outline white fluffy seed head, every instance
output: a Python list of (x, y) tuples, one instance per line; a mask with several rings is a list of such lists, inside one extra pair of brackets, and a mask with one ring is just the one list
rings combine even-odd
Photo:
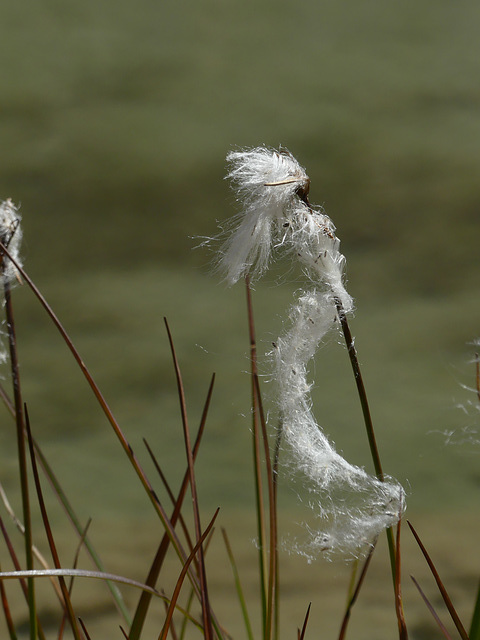
[[(14, 259), (21, 266), (21, 260), (19, 254), (22, 236), (22, 232), (20, 224), (21, 220), (21, 215), (11, 199), (7, 199), (0, 204), (0, 240)], [(3, 275), (11, 283), (18, 277), (18, 273), (17, 269), (7, 256), (3, 256)]]
[(241, 207), (241, 213), (233, 220), (232, 231), (222, 247), (219, 268), (225, 272), (228, 283), (232, 284), (249, 272), (253, 276), (259, 276), (264, 272), (268, 265), (273, 244), (279, 241), (288, 229), (289, 219), (298, 208), (303, 206), (308, 194), (310, 181), (305, 170), (287, 150), (274, 151), (263, 146), (251, 149), (228, 153), (227, 159), (230, 169), (226, 177), (231, 181)]
[(404, 492), (399, 484), (390, 480), (383, 482), (348, 462), (338, 454), (314, 418), (307, 369), (325, 335), (338, 324), (338, 309), (347, 314), (353, 310), (353, 302), (344, 285), (344, 257), (339, 250), (340, 242), (335, 233), (335, 227), (323, 210), (310, 204), (308, 198), (310, 181), (305, 171), (288, 151), (276, 151), (262, 147), (227, 154), (230, 170), (226, 178), (231, 180), (242, 210), (233, 221), (230, 234), (222, 248), (219, 265), (231, 285), (247, 273), (257, 277), (266, 269), (273, 249), (285, 251), (301, 263), (306, 278), (313, 286), (313, 290), (301, 294), (290, 312), (291, 327), (277, 342), (274, 349), (275, 375), (278, 391), (278, 403), (283, 431), (293, 453), (294, 464), (315, 497), (314, 510), (321, 522), (318, 529), (310, 531), (310, 538), (302, 552), (311, 557), (321, 553), (329, 556), (339, 553), (356, 556), (370, 544), (382, 529), (396, 523), (404, 508)]

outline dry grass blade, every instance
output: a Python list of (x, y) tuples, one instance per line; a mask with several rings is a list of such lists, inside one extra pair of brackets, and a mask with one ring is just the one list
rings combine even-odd
[(309, 617), (311, 608), (311, 603), (309, 603), (302, 628), (302, 631), (298, 630), (298, 640), (304, 640), (305, 635)]
[[(14, 512), (9, 502), (2, 485), (0, 484), (0, 495), (5, 507), (13, 522), (22, 535), (24, 535), (25, 531), (24, 527)], [(22, 568), (17, 558), (7, 533), (2, 519), (0, 517), (0, 527), (7, 543), (7, 546), (15, 567), (18, 571)], [(35, 545), (33, 545), (32, 550), (33, 554), (37, 560), (45, 569), (49, 568), (48, 563), (43, 555)], [(52, 580), (52, 586), (55, 591), (60, 602), (63, 603), (62, 596), (57, 581)]]
[[(171, 332), (166, 318), (164, 318), (172, 355), (176, 377), (179, 400), (181, 413), (187, 459), (191, 494), (192, 498), (193, 514), (196, 538), (198, 544), (201, 537), (201, 527), (197, 489), (195, 475), (194, 464), (187, 413), (185, 397), (185, 392), (180, 368), (175, 349)], [(213, 631), (209, 600), (203, 549), (202, 544), (198, 548), (198, 564), (202, 611), (202, 615), (204, 626), (204, 634), (206, 640), (211, 640), (213, 636)]]
[(85, 625), (82, 619), (80, 618), (79, 617), (79, 621), (83, 631), (87, 640), (91, 640), (90, 635), (89, 635)]
[[(184, 616), (182, 622), (180, 632), (180, 640), (184, 640), (189, 620), (188, 616)], [(186, 612), (190, 613), (191, 608), (193, 604), (194, 593), (191, 589), (188, 595), (185, 607)]]
[[(75, 529), (83, 540), (82, 528), (80, 521), (47, 460), (37, 442), (33, 439), (36, 457), (54, 492)], [(122, 596), (116, 585), (107, 582), (107, 585), (113, 597), (118, 610), (128, 624), (131, 624), (130, 617)], [(99, 571), (104, 571), (104, 566), (92, 544), (88, 537), (84, 537), (85, 548)], [(7, 393), (0, 383), (0, 396), (11, 415), (15, 419), (15, 409)], [(3, 490), (0, 483), (0, 491), (4, 497)], [(34, 546), (33, 548), (34, 555), (38, 551)]]
[[(350, 328), (346, 314), (340, 299), (335, 298), (337, 313), (342, 329), (359, 397), (365, 424), (371, 455), (377, 478), (383, 481), (384, 475), (377, 445), (376, 438), (367, 395), (361, 371), (354, 340)], [(386, 531), (393, 583), (395, 588), (396, 580), (395, 573), (396, 569), (395, 546), (393, 532), (389, 527)]]
[(218, 507), (215, 513), (207, 528), (201, 536), (183, 567), (176, 584), (171, 600), (162, 632), (159, 636), (159, 640), (166, 640), (169, 630), (171, 619), (172, 619), (178, 597), (189, 566), (198, 550), (201, 546), (212, 528), (219, 511)]
[(460, 635), (463, 640), (469, 640), (468, 635), (457, 613), (442, 581), (436, 569), (434, 564), (416, 531), (409, 521), (407, 522), (425, 558), (434, 577), (445, 604)]
[[(164, 527), (168, 534), (176, 553), (183, 565), (187, 557), (173, 527), (170, 522), (166, 513), (146, 475), (140, 465), (138, 460), (92, 375), (86, 366), (64, 327), (36, 285), (21, 266), (9, 253), (5, 246), (0, 241), (0, 250), (6, 254), (15, 266), (50, 318), (62, 337), (82, 372), (102, 409), (139, 479)], [(199, 599), (201, 595), (197, 579), (193, 573), (189, 572), (189, 577)]]
[(397, 525), (396, 548), (396, 552), (395, 557), (396, 561), (395, 582), (395, 608), (397, 617), (399, 632), (399, 640), (408, 640), (408, 634), (404, 615), (401, 585), (401, 550), (400, 543), (401, 523), (402, 521), (400, 516)]
[[(151, 595), (147, 592), (143, 592), (138, 603), (130, 630), (130, 640), (139, 640), (151, 600)], [(170, 538), (166, 532), (162, 539), (152, 564), (146, 580), (147, 585), (154, 589), (170, 543)], [(194, 461), (198, 453), (205, 426), (214, 386), (215, 379), (215, 375), (212, 376), (205, 403), (199, 428), (193, 450)], [(180, 514), (184, 498), (187, 490), (189, 479), (188, 468), (185, 473), (170, 521), (173, 527), (175, 527)]]
[(255, 495), (256, 503), (259, 564), (260, 588), (262, 618), (264, 633), (266, 628), (267, 620), (267, 563), (265, 511), (263, 492), (260, 429), (258, 398), (256, 390), (255, 378), (258, 374), (257, 361), (257, 355), (254, 318), (249, 276), (245, 276), (248, 323), (250, 346), (251, 376), (252, 413), (253, 459), (255, 486)]
[[(85, 541), (86, 535), (91, 523), (91, 518), (88, 520), (76, 550), (72, 566), (75, 570), (77, 568), (80, 551)], [(61, 631), (59, 634), (59, 640), (63, 635), (63, 631), (66, 619), (65, 611), (64, 613), (61, 625)], [(68, 589), (69, 594), (70, 598), (73, 590), (74, 581), (74, 577), (71, 577)]]
[[(61, 565), (53, 535), (50, 525), (41, 487), (35, 455), (27, 406), (25, 405), (24, 409), (25, 417), (25, 422), (33, 474), (37, 494), (37, 498), (41, 513), (43, 524), (55, 567), (61, 570)], [(71, 626), (73, 634), (76, 640), (82, 640), (81, 635), (73, 609), (68, 588), (63, 576), (58, 576), (63, 598), (63, 604)]]
[(110, 573), (96, 571), (65, 568), (60, 569), (34, 570), (4, 571), (0, 572), (0, 580), (18, 579), (27, 578), (57, 577), (62, 576), (67, 577), (69, 576), (103, 580), (111, 580), (118, 583), (134, 587), (142, 590), (146, 590), (153, 595), (160, 597), (162, 596), (157, 590), (153, 589), (142, 583), (123, 576)]
[(338, 640), (344, 640), (349, 620), (351, 615), (351, 611), (357, 599), (362, 586), (371, 561), (376, 544), (376, 540), (372, 545), (363, 565), (362, 570), (358, 579), (356, 586), (350, 599), (348, 602), (346, 610), (343, 618)]
[(2, 602), (2, 606), (9, 634), (10, 640), (17, 640), (17, 637), (14, 625), (6, 592), (3, 582), (0, 582), (0, 597)]
[(265, 633), (265, 639), (267, 640), (272, 637), (275, 615), (274, 607), (277, 601), (275, 593), (277, 582), (277, 519), (273, 470), (270, 455), (268, 436), (259, 383), (258, 375), (254, 375), (255, 391), (257, 398), (264, 447), (269, 501), (269, 567), (267, 597), (267, 611)]
[[(178, 635), (176, 631), (173, 619), (172, 619), (170, 623), (170, 627), (169, 629), (172, 640), (178, 640)], [(164, 602), (165, 611), (165, 615), (168, 615), (168, 604), (166, 599)]]
[(1, 399), (4, 403), (7, 409), (12, 416), (14, 419), (15, 417), (15, 409), (13, 404), (8, 394), (1, 384), (0, 385), (0, 397)]
[[(0, 517), (0, 528), (5, 541), (14, 566), (17, 571), (21, 571), (21, 567), (11, 541), (2, 519)], [(28, 605), (28, 588), (24, 579), (20, 579), (20, 585), (27, 603)], [(37, 615), (37, 630), (40, 640), (45, 640), (45, 636), (39, 619)], [(52, 581), (54, 589), (61, 602), (61, 593), (56, 582)], [(3, 589), (3, 582), (1, 582)]]
[(448, 640), (452, 640), (452, 639), (446, 628), (441, 621), (438, 615), (424, 593), (416, 579), (411, 575), (411, 579), (419, 592), (427, 607), (431, 613), (444, 636)]
[[(4, 301), (10, 358), (10, 366), (12, 379), (17, 441), (18, 463), (19, 464), (23, 519), (25, 530), (24, 541), (25, 547), (26, 565), (28, 569), (33, 569), (34, 563), (32, 549), (33, 536), (32, 535), (31, 514), (29, 493), (26, 449), (24, 436), (25, 426), (17, 349), (16, 333), (10, 285), (7, 275), (5, 255), (10, 257), (5, 246), (0, 242), (1, 273), (4, 287)], [(29, 626), (31, 640), (35, 640), (37, 634), (36, 621), (36, 608), (34, 586), (34, 582), (29, 579), (28, 584)]]
[[(160, 477), (175, 510), (177, 502), (169, 483), (158, 462), (151, 448), (144, 437), (143, 441), (155, 467)], [(178, 519), (184, 535), (189, 553), (193, 549), (193, 545), (189, 531), (184, 519), (179, 511)], [(171, 518), (172, 525), (174, 523)], [(188, 468), (187, 473), (188, 475)]]

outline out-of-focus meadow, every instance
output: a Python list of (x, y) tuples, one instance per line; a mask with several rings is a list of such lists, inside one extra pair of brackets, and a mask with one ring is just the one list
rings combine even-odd
[[(192, 426), (198, 423), (211, 371), (217, 372), (217, 388), (198, 466), (200, 497), (208, 514), (219, 503), (242, 556), (254, 559), (254, 527), (246, 527), (252, 503), (247, 330), (243, 286), (227, 289), (211, 271), (212, 252), (193, 248), (237, 210), (224, 178), (226, 152), (235, 146), (286, 145), (309, 170), (312, 202), (323, 204), (335, 223), (347, 261), (349, 290), (356, 300), (356, 316), (352, 321), (385, 470), (403, 482), (408, 492), (409, 515), (433, 547), (465, 615), (471, 610), (480, 562), (478, 551), (480, 456), (478, 421), (456, 406), (476, 398), (460, 385), (474, 385), (473, 341), (480, 333), (480, 242), (480, 5), (476, 2), (279, 1), (249, 0), (162, 2), (114, 0), (73, 2), (27, 0), (0, 5), (0, 196), (22, 204), (25, 266), (67, 327), (133, 445), (148, 466), (141, 438), (146, 436), (174, 484), (185, 466), (177, 398), (162, 316), (170, 321), (185, 379)], [(159, 528), (122, 453), (63, 344), (25, 286), (14, 291), (22, 380), (34, 432), (82, 516), (91, 517), (111, 570), (144, 580), (147, 569), (133, 554), (143, 545), (152, 555)], [(318, 354), (313, 371), (316, 416), (349, 461), (372, 468), (346, 352), (334, 339)], [(346, 591), (345, 566), (306, 565), (303, 559), (286, 556), (282, 576), (286, 597), (285, 638), (301, 624), (307, 603), (313, 601), (312, 629), (334, 638)], [(279, 264), (254, 293), (260, 353), (265, 353), (277, 335), (301, 278), (284, 276), (290, 266)], [(395, 638), (393, 598), (383, 603), (384, 590), (378, 577), (357, 607), (355, 638)], [(18, 507), (14, 432), (7, 412), (0, 419), (1, 481)], [(285, 478), (279, 492), (284, 533), (295, 534), (292, 522), (306, 519)], [(430, 638), (428, 612), (406, 584), (406, 613), (419, 638)], [(236, 629), (235, 597), (228, 595), (225, 561), (212, 568), (227, 615), (225, 627)], [(426, 574), (412, 546), (413, 559), (404, 573)], [(380, 573), (388, 563), (384, 548), (374, 559)], [(52, 505), (59, 530), (69, 529)], [(261, 369), (268, 384), (268, 360), (262, 360)], [(110, 611), (99, 606), (99, 619), (107, 619)]]

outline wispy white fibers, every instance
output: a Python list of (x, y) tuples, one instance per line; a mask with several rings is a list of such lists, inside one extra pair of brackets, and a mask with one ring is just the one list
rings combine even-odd
[(268, 265), (273, 239), (282, 239), (289, 214), (293, 213), (291, 207), (297, 199), (294, 194), (300, 189), (308, 191), (309, 179), (305, 171), (288, 151), (276, 152), (263, 147), (230, 153), (226, 157), (231, 169), (227, 176), (234, 184), (242, 209), (240, 213), (233, 221), (233, 231), (229, 236), (221, 250), (220, 267), (226, 273), (227, 281), (232, 284), (248, 273), (252, 275), (261, 275)]
[[(6, 247), (12, 257), (21, 265), (19, 252), (22, 238), (22, 231), (20, 225), (21, 217), (17, 208), (13, 203), (11, 199), (7, 199), (0, 204), (0, 240)], [(10, 283), (18, 276), (17, 269), (5, 255), (4, 259), (5, 263), (3, 269), (3, 273)]]
[[(7, 249), (12, 257), (21, 265), (21, 260), (19, 254), (22, 236), (20, 224), (21, 217), (18, 210), (10, 199), (8, 199), (0, 204), (0, 240)], [(2, 266), (0, 270), (0, 283), (3, 283), (4, 279), (11, 285), (19, 277), (17, 269), (7, 256), (0, 256), (2, 262)], [(0, 363), (4, 363), (7, 359), (7, 352), (2, 339), (4, 332), (0, 330)]]
[(383, 529), (395, 523), (403, 511), (404, 495), (402, 487), (391, 479), (382, 481), (351, 464), (338, 454), (315, 420), (312, 412), (307, 367), (328, 331), (338, 325), (337, 302), (346, 314), (352, 310), (353, 302), (345, 288), (343, 274), (345, 259), (339, 250), (340, 242), (336, 236), (334, 225), (321, 209), (312, 206), (308, 201), (309, 179), (305, 171), (287, 150), (276, 151), (260, 147), (228, 154), (230, 170), (227, 176), (232, 182), (243, 209), (235, 220), (233, 229), (222, 250), (220, 262), (229, 283), (233, 283), (246, 274), (260, 275), (267, 266), (273, 250), (287, 252), (300, 261), (312, 290), (302, 293), (290, 312), (291, 329), (276, 342), (273, 355), (278, 402), (283, 432), (294, 454), (295, 465), (302, 473), (312, 495), (311, 504), (318, 519), (318, 530), (308, 529), (309, 541), (298, 550), (310, 557), (335, 554), (359, 555)]

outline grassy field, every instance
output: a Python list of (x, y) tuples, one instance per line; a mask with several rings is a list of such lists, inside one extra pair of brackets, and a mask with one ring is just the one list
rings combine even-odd
[[(84, 273), (72, 284), (47, 279), (42, 288), (69, 330), (141, 460), (150, 469), (141, 438), (146, 437), (175, 487), (182, 471), (184, 456), (174, 379), (162, 316), (167, 315), (175, 338), (187, 388), (187, 399), (192, 427), (198, 423), (210, 373), (217, 371), (216, 391), (202, 451), (197, 464), (199, 487), (205, 518), (220, 504), (220, 524), (229, 530), (238, 555), (249, 599), (257, 600), (251, 468), (247, 331), (242, 286), (226, 290), (205, 274), (159, 268), (124, 272)], [(444, 572), (460, 611), (469, 616), (476, 579), (475, 564), (464, 549), (475, 549), (478, 529), (478, 428), (455, 405), (472, 397), (460, 384), (472, 384), (474, 372), (467, 340), (475, 331), (480, 310), (477, 297), (460, 295), (402, 301), (381, 307), (360, 303), (352, 323), (363, 367), (385, 470), (403, 483), (408, 493), (408, 517), (421, 531)], [(24, 286), (15, 291), (24, 391), (35, 433), (82, 518), (93, 517), (92, 533), (110, 570), (142, 580), (158, 536), (158, 526), (122, 452), (70, 356)], [(310, 629), (335, 638), (346, 593), (349, 566), (342, 563), (308, 565), (304, 559), (289, 554), (293, 538), (303, 536), (301, 522), (314, 526), (300, 483), (289, 476), (289, 450), (283, 451), (280, 493), (283, 623), (292, 633), (310, 599), (315, 602)], [(364, 429), (345, 350), (332, 338), (316, 357), (314, 399), (317, 418), (349, 461), (371, 468)], [(380, 546), (351, 630), (357, 639), (394, 638), (396, 633), (385, 544)], [(265, 353), (282, 327), (282, 316), (290, 302), (293, 286), (267, 283), (258, 286), (254, 296), (261, 353)], [(244, 635), (222, 544), (218, 540), (211, 550), (209, 567), (214, 601), (234, 636)], [(96, 637), (104, 637), (116, 616), (103, 585), (77, 586), (76, 600)], [(14, 505), (19, 503), (13, 429), (2, 430), (2, 481)], [(414, 637), (423, 640), (435, 636), (421, 601), (406, 581), (407, 618)], [(65, 558), (73, 554), (71, 530), (52, 498), (49, 511)], [(405, 571), (430, 584), (424, 563), (405, 531)], [(267, 358), (260, 359), (269, 409), (274, 408)], [(476, 445), (463, 441), (467, 425), (474, 426)], [(457, 325), (458, 308), (463, 308), (465, 323)], [(152, 634), (161, 611), (150, 620)], [(169, 571), (176, 576), (177, 564), (172, 560)], [(135, 596), (127, 593), (127, 602), (135, 603)]]
[[(478, 525), (478, 427), (455, 406), (471, 397), (460, 385), (473, 385), (472, 340), (478, 336), (480, 271), (478, 265), (480, 144), (479, 40), (480, 6), (475, 2), (339, 2), (194, 1), (65, 3), (25, 1), (0, 5), (0, 114), (0, 198), (11, 197), (22, 204), (25, 266), (62, 318), (135, 447), (143, 453), (142, 436), (150, 441), (173, 481), (180, 475), (177, 454), (183, 456), (178, 409), (163, 316), (169, 318), (185, 377), (192, 425), (198, 422), (211, 371), (219, 376), (199, 469), (201, 499), (207, 512), (221, 504), (243, 559), (253, 548), (247, 514), (252, 500), (246, 315), (243, 288), (226, 289), (210, 272), (211, 252), (192, 248), (234, 212), (236, 206), (224, 180), (226, 152), (234, 146), (285, 144), (309, 170), (312, 201), (323, 204), (335, 222), (347, 260), (349, 289), (356, 300), (355, 331), (385, 469), (408, 487), (409, 514), (434, 546), (465, 612), (472, 606), (478, 553), (467, 562), (461, 550), (474, 547)], [(94, 530), (116, 572), (138, 571), (134, 550), (150, 549), (157, 535), (140, 491), (120, 450), (64, 347), (24, 287), (15, 291), (23, 385), (35, 432), (84, 517), (93, 516)], [(348, 460), (370, 468), (367, 445), (345, 350), (333, 339), (320, 353), (314, 366), (316, 416)], [(285, 556), (285, 637), (299, 625), (308, 602), (317, 599), (311, 630), (334, 638), (346, 588), (344, 566), (319, 564), (306, 568), (303, 559)], [(278, 265), (275, 276), (257, 286), (255, 300), (261, 353), (269, 350), (301, 279), (282, 275), (285, 265)], [(390, 577), (375, 575), (358, 610), (354, 637), (384, 640), (395, 637), (394, 612), (379, 596)], [(0, 431), (1, 480), (15, 505), (19, 503), (13, 433), (6, 413)], [(283, 533), (293, 533), (293, 522), (306, 517), (297, 504), (290, 479), (284, 476), (281, 497)], [(412, 596), (410, 610), (418, 640), (433, 638), (427, 612)], [(223, 582), (230, 577), (220, 572), (214, 578), (228, 618), (236, 619)], [(105, 637), (102, 621), (110, 620), (99, 598), (98, 637)], [(113, 526), (119, 531), (118, 546), (107, 543)], [(465, 428), (473, 424), (475, 445), (465, 440)], [(61, 533), (68, 529), (55, 509), (53, 516)], [(262, 361), (268, 397), (269, 365)]]

